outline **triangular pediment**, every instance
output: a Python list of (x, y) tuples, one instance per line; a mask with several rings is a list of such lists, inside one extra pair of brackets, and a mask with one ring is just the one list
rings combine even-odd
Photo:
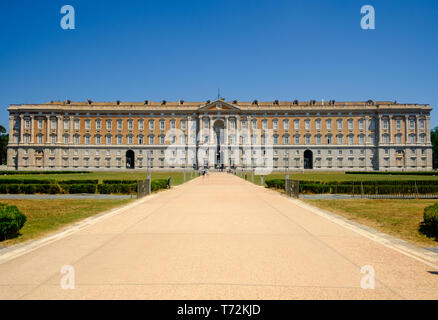
[(237, 106), (228, 102), (226, 102), (222, 100), (216, 100), (200, 107), (198, 111), (240, 111), (240, 108)]

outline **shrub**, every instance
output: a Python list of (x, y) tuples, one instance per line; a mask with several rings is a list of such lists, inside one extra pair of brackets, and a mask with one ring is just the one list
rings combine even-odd
[(96, 185), (94, 184), (71, 184), (69, 188), (69, 192), (70, 194), (85, 193), (89, 193), (94, 194), (96, 191)]
[(26, 221), (26, 216), (20, 212), (16, 206), (11, 206), (3, 204), (0, 207), (0, 241), (11, 238), (15, 237), (23, 226)]
[(132, 184), (137, 183), (137, 180), (103, 180), (103, 184)]
[(96, 179), (92, 179), (94, 180), (62, 180), (57, 183), (61, 184), (98, 184), (98, 180)]
[(167, 179), (156, 179), (151, 181), (151, 191), (157, 191), (161, 189), (166, 189), (168, 187), (167, 183)]
[(132, 183), (130, 184), (99, 184), (97, 185), (98, 193), (103, 194), (132, 194), (136, 193), (137, 187), (137, 183)]
[(285, 179), (268, 179), (270, 180), (266, 180), (265, 183), (268, 188), (272, 188), (285, 189)]
[(429, 236), (436, 237), (438, 237), (438, 203), (437, 203), (433, 205), (425, 208), (424, 211), (424, 220), (421, 225), (420, 230), (424, 233)]

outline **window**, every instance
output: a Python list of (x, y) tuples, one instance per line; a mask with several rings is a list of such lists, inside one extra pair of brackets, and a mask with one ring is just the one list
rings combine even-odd
[(305, 130), (310, 130), (311, 124), (310, 119), (306, 119), (305, 122)]
[(396, 137), (396, 142), (397, 144), (401, 144), (402, 143), (401, 140), (401, 134), (397, 134)]
[(274, 144), (278, 144), (278, 136), (276, 133), (274, 136)]
[(181, 123), (181, 128), (182, 130), (186, 130), (186, 120), (184, 119), (182, 119), (180, 123)]
[(74, 140), (75, 144), (79, 144), (80, 142), (80, 137), (77, 133), (74, 137)]
[(327, 134), (326, 139), (327, 144), (332, 144), (332, 135), (328, 135)]
[(38, 144), (42, 144), (43, 142), (43, 137), (40, 133), (37, 137), (37, 140)]
[(164, 144), (165, 142), (165, 136), (164, 135), (160, 135), (159, 140), (160, 138), (160, 144)]
[(123, 126), (123, 124), (122, 119), (118, 119), (117, 122), (117, 130), (122, 130)]
[(51, 129), (56, 129), (57, 127), (57, 123), (56, 119), (52, 119), (51, 122)]
[(134, 120), (130, 119), (128, 121), (128, 130), (133, 130), (133, 121)]
[(348, 119), (347, 123), (348, 129), (349, 130), (353, 130), (354, 128), (354, 120), (352, 119)]
[(420, 141), (423, 145), (425, 142), (425, 136), (426, 135), (422, 134), (420, 136)]
[(283, 137), (284, 141), (283, 140), (284, 144), (289, 144), (289, 135), (284, 135), (284, 139)]
[(396, 119), (396, 129), (399, 130), (401, 129), (401, 120), (400, 119)]
[(128, 140), (128, 144), (130, 145), (133, 144), (133, 136), (132, 135), (128, 135), (127, 140)]
[[(203, 121), (204, 129), (208, 129), (209, 125), (209, 121), (208, 119), (204, 119)], [(232, 129), (233, 131), (234, 127), (234, 119), (231, 119), (230, 122), (230, 129)]]
[(414, 119), (410, 119), (409, 122), (409, 127), (410, 129), (414, 129), (415, 127), (415, 123)]
[(87, 119), (85, 121), (85, 128), (86, 130), (90, 130), (90, 121), (91, 120)]
[(96, 121), (96, 130), (101, 130), (101, 121), (102, 120), (98, 119)]
[(165, 128), (165, 122), (162, 118), (159, 122), (160, 130), (164, 130)]
[(117, 135), (117, 144), (122, 144), (123, 137), (121, 136), (123, 135)]
[(90, 135), (86, 134), (88, 135), (85, 135), (85, 144), (88, 145), (90, 144)]
[(328, 130), (332, 130), (332, 121), (331, 119), (327, 119), (326, 122), (326, 129)]
[(139, 120), (138, 121), (138, 126), (139, 130), (144, 130), (144, 121), (145, 120), (141, 119)]
[(294, 122), (294, 130), (299, 130), (300, 123), (299, 119), (295, 119)]
[(180, 140), (181, 144), (186, 144), (186, 137), (183, 133), (180, 137)]
[(264, 133), (261, 138), (262, 138), (262, 144), (266, 144), (267, 142), (266, 136)]
[(359, 136), (359, 144), (364, 144), (364, 139), (365, 141), (364, 136), (363, 134), (362, 134), (360, 135)]
[(75, 119), (74, 122), (74, 128), (75, 130), (79, 130), (80, 128), (80, 121), (79, 119)]
[(152, 145), (154, 144), (154, 135), (149, 135), (149, 144)]
[(383, 129), (386, 129), (384, 130), (388, 129), (388, 119), (383, 119)]
[(268, 123), (266, 119), (263, 119), (262, 122), (262, 128), (263, 130), (267, 130), (268, 126)]
[(316, 125), (316, 130), (321, 130), (321, 119), (317, 119), (315, 123)]
[(106, 144), (111, 145), (112, 143), (112, 136), (111, 135), (107, 135), (106, 138)]
[(177, 120), (173, 119), (170, 121), (171, 129), (176, 129), (176, 121)]
[(375, 144), (375, 135), (374, 134), (370, 134), (369, 137), (369, 143), (371, 144)]
[(284, 119), (283, 122), (283, 126), (284, 130), (289, 130), (289, 121), (288, 119)]
[(25, 119), (25, 129), (29, 129), (30, 127), (30, 119)]
[(38, 129), (43, 129), (43, 120), (42, 119), (38, 119)]
[(138, 144), (140, 144), (140, 145), (144, 143), (144, 139), (143, 135), (139, 135), (138, 138)]
[(253, 119), (255, 120), (252, 120), (252, 129), (255, 130), (257, 129), (257, 120)]
[(62, 137), (64, 137), (64, 144), (68, 144), (69, 142), (69, 135), (66, 134)]
[(246, 129), (247, 127), (247, 121), (246, 120), (242, 120), (241, 123), (241, 125), (242, 129)]
[(321, 144), (321, 135), (317, 134), (319, 135), (316, 135), (316, 144)]
[(100, 143), (101, 145), (101, 136), (100, 135), (96, 135), (95, 138), (95, 143), (99, 145)]
[(305, 144), (310, 144), (311, 142), (311, 135), (307, 134), (306, 136), (305, 134)]
[(106, 119), (106, 128), (107, 130), (111, 130), (112, 128), (112, 120), (108, 119), (107, 121)]
[(342, 130), (343, 126), (343, 122), (342, 119), (337, 119), (337, 130)]
[(420, 129), (423, 130), (425, 129), (425, 121), (426, 120), (422, 119), (420, 121)]
[[(230, 144), (234, 144), (235, 143), (234, 136), (233, 134), (229, 136), (229, 138)], [(208, 143), (208, 136), (206, 136), (208, 135), (204, 136), (204, 143)]]
[(342, 143), (343, 145), (343, 136), (341, 135), (337, 135), (337, 144), (341, 145)]
[(300, 144), (300, 135), (295, 135), (294, 138), (294, 144)]
[(279, 120), (275, 119), (273, 121), (273, 130), (278, 130), (278, 121)]
[(349, 145), (353, 145), (354, 141), (354, 135), (350, 134), (349, 136), (348, 134), (348, 143)]
[(155, 124), (154, 120), (150, 119), (152, 120), (149, 120), (149, 124), (148, 125), (150, 130), (153, 130), (154, 128), (154, 122)]
[(363, 130), (364, 128), (364, 120), (363, 119), (359, 119), (358, 124), (359, 122), (359, 130)]
[(30, 135), (27, 134), (24, 136), (25, 140), (24, 138), (25, 142), (25, 143), (29, 143), (30, 141)]
[(389, 138), (388, 134), (384, 134), (383, 137), (383, 143), (387, 144), (388, 142), (389, 144)]

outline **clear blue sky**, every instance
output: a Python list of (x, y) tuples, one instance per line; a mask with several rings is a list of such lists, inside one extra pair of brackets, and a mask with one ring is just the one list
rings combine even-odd
[[(40, 103), (52, 100), (77, 100), (114, 101), (173, 100), (200, 101), (216, 97), (218, 87), (225, 99), (254, 100), (333, 99), (338, 100), (395, 100), (408, 103), (429, 103), (434, 109), (438, 104), (437, 71), (438, 25), (438, 1), (366, 0), (286, 0), (282, 1), (266, 0), (124, 1), (95, 0), (83, 1), (31, 1), (0, 1), (0, 125), (8, 126), (7, 105), (17, 103)], [(376, 11), (376, 30), (366, 32), (360, 28), (361, 5), (372, 4)], [(76, 30), (63, 30), (60, 26), (60, 8), (66, 4), (73, 5), (76, 11)], [(438, 110), (432, 112), (432, 127), (438, 126)]]

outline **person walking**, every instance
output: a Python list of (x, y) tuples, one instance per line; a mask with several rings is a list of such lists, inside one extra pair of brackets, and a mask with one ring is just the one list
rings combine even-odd
[(171, 178), (169, 175), (167, 182), (167, 188), (169, 188), (170, 190), (171, 186)]

